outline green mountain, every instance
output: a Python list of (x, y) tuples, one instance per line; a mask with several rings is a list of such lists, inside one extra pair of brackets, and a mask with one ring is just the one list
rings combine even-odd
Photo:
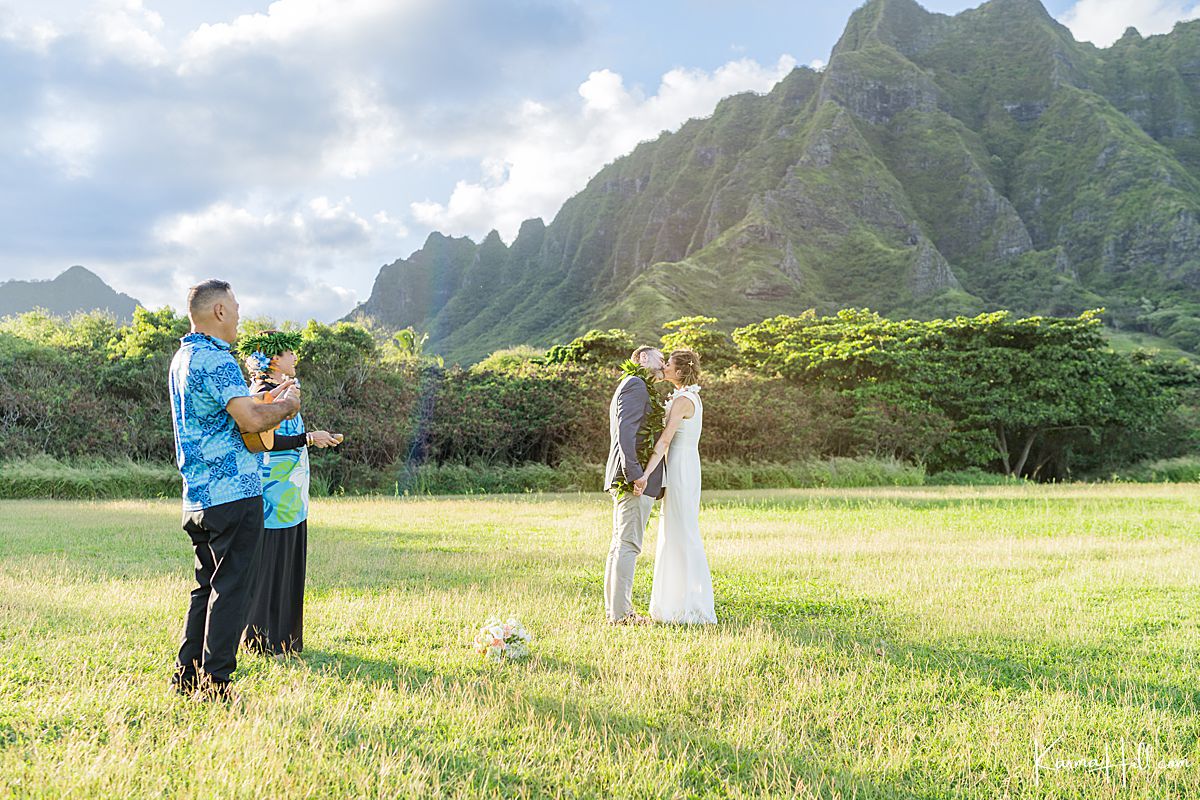
[(67, 317), (79, 312), (98, 310), (107, 311), (123, 323), (129, 323), (139, 302), (133, 298), (115, 291), (96, 275), (79, 265), (71, 267), (52, 280), (12, 280), (0, 283), (0, 317), (19, 314), (38, 308), (47, 309), (52, 315)]
[(1113, 326), (1165, 337), (1187, 350), (1200, 350), (1200, 23), (1179, 23), (1171, 34), (1142, 38), (1132, 29), (1108, 50), (1078, 42), (1035, 0), (995, 0), (953, 17), (928, 12), (912, 0), (873, 0), (855, 11), (822, 73), (797, 68), (766, 95), (744, 94), (723, 99), (710, 118), (690, 121), (605, 167), (546, 224), (527, 221), (510, 247), (493, 232), (480, 243), (433, 233), (420, 251), (381, 269), (370, 298), (350, 315), (369, 315), (384, 325), (429, 330), (431, 349), (467, 362), (503, 346), (560, 342), (590, 327), (617, 326), (657, 338), (659, 323), (685, 314), (706, 313), (731, 326), (782, 313), (867, 306), (890, 315), (932, 316), (1008, 308), (1023, 313), (1067, 314), (1106, 305)]

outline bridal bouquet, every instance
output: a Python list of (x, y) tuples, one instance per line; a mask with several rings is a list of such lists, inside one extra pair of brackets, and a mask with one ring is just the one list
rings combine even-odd
[(487, 620), (474, 639), (474, 645), (477, 652), (486, 656), (489, 661), (496, 662), (521, 659), (527, 656), (530, 651), (529, 644), (532, 637), (525, 627), (516, 619), (511, 617), (506, 622), (494, 617)]

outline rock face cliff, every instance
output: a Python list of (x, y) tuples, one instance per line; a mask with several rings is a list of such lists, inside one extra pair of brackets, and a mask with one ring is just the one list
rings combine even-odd
[(421, 250), (382, 269), (369, 300), (354, 311), (389, 326), (428, 329), (432, 349), (465, 362), (503, 346), (560, 341), (593, 326), (619, 326), (654, 337), (661, 321), (701, 312), (735, 325), (782, 313), (867, 306), (891, 315), (932, 316), (1005, 308), (1027, 313), (1065, 314), (1105, 304), (1118, 324), (1144, 327), (1195, 351), (1200, 342), (1200, 21), (1179, 24), (1171, 34), (1144, 39), (1132, 30), (1108, 50), (1077, 42), (1036, 0), (995, 0), (953, 17), (928, 12), (911, 0), (872, 0), (854, 13), (823, 72), (797, 68), (767, 94), (726, 97), (708, 119), (690, 121), (607, 166), (547, 224), (527, 221), (510, 247), (493, 233), (479, 243), (432, 234)]

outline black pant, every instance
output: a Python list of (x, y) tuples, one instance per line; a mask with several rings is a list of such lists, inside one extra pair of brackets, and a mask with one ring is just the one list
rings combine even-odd
[(203, 677), (216, 682), (227, 682), (236, 667), (236, 653), (245, 623), (250, 599), (261, 553), (264, 530), (264, 513), (262, 496), (255, 496), (191, 512), (183, 512), (183, 528), (191, 538), (195, 554), (195, 574), (197, 586), (192, 590), (182, 643), (176, 663), (176, 682), (182, 685), (190, 684)]
[(248, 649), (259, 652), (275, 654), (298, 653), (303, 650), (303, 604), (306, 568), (307, 522), (303, 521), (292, 527), (265, 530), (261, 561), (248, 611), (246, 632), (243, 640)]

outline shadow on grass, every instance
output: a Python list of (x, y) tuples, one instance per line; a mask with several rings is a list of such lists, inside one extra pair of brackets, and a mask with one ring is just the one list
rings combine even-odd
[(504, 550), (502, 558), (497, 559), (482, 545), (456, 549), (430, 544), (444, 542), (446, 533), (422, 533), (397, 542), (390, 535), (377, 541), (339, 541), (335, 550), (326, 551), (310, 544), (309, 569), (314, 585), (323, 589), (352, 588), (369, 590), (383, 587), (400, 580), (410, 580), (421, 586), (436, 589), (454, 588), (498, 580), (511, 580), (514, 575), (535, 576), (544, 573), (549, 576), (573, 562), (581, 565), (594, 563), (595, 557), (587, 553), (553, 553), (549, 560), (547, 553), (537, 548)]
[[(446, 532), (405, 529), (390, 530), (375, 539), (365, 539), (335, 527), (322, 529), (309, 540), (309, 570), (315, 586), (365, 588), (398, 579), (412, 579), (439, 587), (461, 586), (477, 580), (483, 544), (448, 545)], [(35, 571), (72, 577), (82, 573), (95, 580), (156, 578), (167, 576), (192, 577), (194, 553), (187, 535), (177, 527), (153, 525), (151, 538), (111, 532), (111, 524), (72, 530), (67, 536), (42, 535), (6, 542), (0, 537), (0, 555), (4, 571)], [(507, 554), (505, 559), (533, 567), (543, 561), (544, 554), (534, 551), (524, 554)], [(334, 572), (323, 572), (331, 562), (337, 564)], [(497, 567), (496, 576), (504, 573)]]
[(870, 598), (844, 597), (811, 583), (793, 586), (790, 592), (780, 584), (756, 587), (752, 581), (715, 577), (718, 618), (726, 625), (741, 627), (765, 623), (781, 637), (810, 645), (831, 647), (857, 658), (882, 658), (900, 669), (914, 669), (941, 676), (948, 682), (973, 681), (985, 686), (1025, 692), (1044, 689), (1046, 685), (1072, 693), (1083, 699), (1116, 707), (1151, 707), (1190, 716), (1200, 711), (1200, 689), (1194, 685), (1174, 684), (1124, 677), (1143, 638), (1180, 623), (1162, 622), (1129, 627), (1117, 638), (1092, 645), (1075, 645), (1014, 636), (986, 635), (974, 640), (917, 640), (905, 632), (916, 627), (917, 620), (890, 610), (885, 602)]
[(334, 675), (342, 679), (390, 686), (398, 690), (413, 691), (421, 688), (442, 674), (427, 668), (408, 664), (395, 660), (385, 660), (365, 658), (348, 653), (307, 648), (298, 656), (284, 660), (283, 664), (293, 669), (321, 672)]
[[(1191, 685), (1165, 683), (1122, 677), (1144, 637), (1162, 632), (1183, 621), (1151, 621), (1125, 628), (1119, 638), (1091, 645), (1073, 645), (1027, 638), (992, 635), (969, 641), (953, 640), (921, 641), (906, 634), (918, 621), (894, 611), (881, 599), (848, 595), (836, 585), (814, 581), (764, 580), (756, 575), (726, 571), (713, 574), (717, 616), (723, 629), (743, 629), (765, 624), (782, 638), (812, 646), (833, 648), (853, 656), (883, 658), (898, 667), (940, 675), (947, 681), (971, 680), (987, 686), (1026, 692), (1048, 685), (1074, 693), (1085, 700), (1120, 707), (1149, 706), (1188, 715), (1200, 713), (1200, 688)], [(566, 582), (582, 594), (602, 597), (603, 581), (600, 572), (590, 571), (572, 576)], [(635, 607), (650, 594), (651, 571), (643, 568), (635, 574)]]

